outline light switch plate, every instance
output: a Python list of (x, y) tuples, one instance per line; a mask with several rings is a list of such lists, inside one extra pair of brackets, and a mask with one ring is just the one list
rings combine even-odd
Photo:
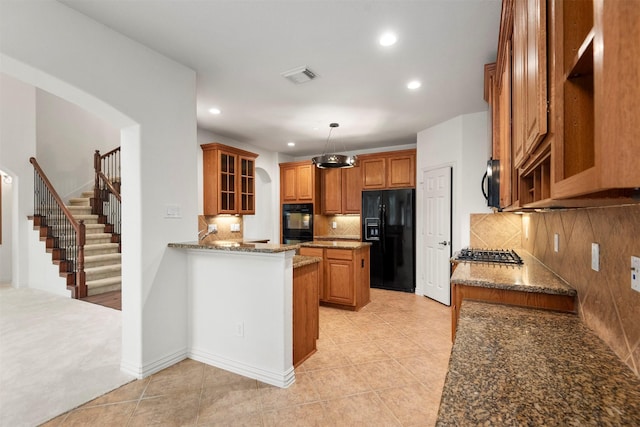
[(214, 233), (217, 232), (217, 224), (208, 224), (208, 230), (206, 230), (210, 233)]
[(592, 243), (591, 254), (592, 254), (591, 261), (591, 266), (592, 270), (596, 271), (600, 271), (599, 254), (599, 244), (597, 243)]
[(167, 205), (166, 207), (166, 211), (165, 218), (181, 218), (180, 206), (178, 205)]
[(640, 257), (631, 256), (631, 285), (633, 290), (640, 292)]

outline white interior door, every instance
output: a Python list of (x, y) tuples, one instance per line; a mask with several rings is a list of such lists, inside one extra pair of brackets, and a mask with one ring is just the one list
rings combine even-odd
[(424, 172), (423, 199), (424, 206), (422, 219), (423, 227), (423, 241), (425, 246), (422, 252), (424, 257), (423, 262), (424, 292), (425, 296), (450, 306), (450, 280), (451, 234), (451, 167), (445, 167)]

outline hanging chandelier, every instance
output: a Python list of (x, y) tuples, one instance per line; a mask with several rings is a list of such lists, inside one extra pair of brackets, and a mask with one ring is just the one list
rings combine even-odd
[[(339, 154), (327, 154), (332, 131), (335, 128), (339, 127), (339, 123), (331, 123), (328, 137), (324, 149), (323, 154), (312, 158), (312, 163), (316, 165), (316, 167), (323, 169), (328, 168), (350, 168), (356, 166), (357, 156), (350, 156)], [(335, 142), (333, 148), (335, 153)]]

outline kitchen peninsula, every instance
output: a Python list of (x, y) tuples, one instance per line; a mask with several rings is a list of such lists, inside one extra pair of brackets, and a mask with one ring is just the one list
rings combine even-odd
[[(294, 256), (297, 245), (254, 243), (243, 243), (227, 241), (214, 244), (184, 243), (170, 243), (168, 247), (187, 252), (188, 332), (188, 357), (208, 364), (280, 387), (288, 387), (295, 381), (293, 357), (293, 298)], [(299, 264), (318, 263), (318, 259), (302, 258)], [(317, 323), (310, 326), (317, 328)]]

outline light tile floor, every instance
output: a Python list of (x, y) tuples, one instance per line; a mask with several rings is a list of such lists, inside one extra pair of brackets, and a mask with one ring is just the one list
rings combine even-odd
[(320, 335), (317, 352), (296, 369), (296, 381), (289, 389), (281, 389), (188, 359), (147, 378), (135, 381), (48, 422), (45, 426), (101, 425), (128, 426), (166, 425), (173, 426), (429, 426), (435, 423), (451, 349), (450, 330), (450, 309), (427, 298), (405, 293), (372, 289), (372, 301), (358, 313), (324, 307), (320, 307)]

